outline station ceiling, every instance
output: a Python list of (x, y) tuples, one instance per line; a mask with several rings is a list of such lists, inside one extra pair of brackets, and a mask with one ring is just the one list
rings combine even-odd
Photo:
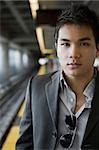
[[(38, 0), (39, 7), (37, 11), (36, 10), (37, 16), (34, 20), (30, 5), (30, 1), (28, 0), (0, 0), (0, 35), (2, 35), (10, 40), (16, 44), (20, 45), (20, 46), (29, 50), (38, 55), (41, 53), (38, 39), (37, 38), (36, 29), (37, 27), (41, 27), (43, 31), (43, 38), (46, 51), (44, 52), (46, 53), (50, 52), (51, 49), (54, 50), (54, 33), (57, 17), (61, 10), (65, 8), (65, 5), (71, 0)], [(88, 5), (93, 9), (99, 13), (99, 1), (91, 0), (78, 1), (80, 0), (76, 1), (73, 2), (88, 4), (86, 5)]]

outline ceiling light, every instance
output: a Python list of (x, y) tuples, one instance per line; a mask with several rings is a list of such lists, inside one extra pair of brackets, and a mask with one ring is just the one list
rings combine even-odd
[(37, 12), (35, 12), (39, 9), (39, 5), (38, 0), (29, 0), (30, 4), (30, 6), (33, 18), (36, 19), (37, 15)]
[(44, 65), (48, 62), (48, 58), (40, 58), (38, 61), (40, 65)]
[(41, 51), (43, 54), (44, 52), (45, 47), (44, 42), (43, 35), (43, 31), (41, 27), (37, 27), (36, 30), (37, 37)]

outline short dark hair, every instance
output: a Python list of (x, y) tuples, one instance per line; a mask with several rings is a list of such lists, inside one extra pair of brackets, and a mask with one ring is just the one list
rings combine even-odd
[(96, 12), (87, 7), (89, 6), (82, 4), (77, 4), (71, 3), (69, 4), (68, 4), (64, 10), (62, 12), (57, 21), (55, 32), (55, 42), (57, 43), (59, 29), (65, 24), (71, 24), (82, 25), (80, 26), (85, 25), (91, 27), (91, 28), (93, 32), (93, 36), (94, 34), (96, 44), (99, 43), (99, 17), (96, 13)]

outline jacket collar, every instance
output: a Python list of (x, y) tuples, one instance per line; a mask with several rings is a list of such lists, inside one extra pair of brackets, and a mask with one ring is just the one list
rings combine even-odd
[(94, 96), (92, 102), (92, 106), (88, 121), (86, 128), (86, 129), (83, 141), (84, 142), (87, 137), (90, 133), (90, 131), (91, 133), (95, 125), (99, 119), (99, 114), (98, 116), (99, 112), (99, 73), (98, 71), (95, 81), (95, 91)]
[(59, 89), (59, 85), (60, 79), (59, 81), (60, 76), (60, 72), (56, 72), (53, 76), (52, 74), (51, 80), (45, 85), (45, 90), (48, 104), (49, 108), (49, 109), (51, 116), (55, 129), (56, 129), (57, 116), (58, 102), (58, 97)]

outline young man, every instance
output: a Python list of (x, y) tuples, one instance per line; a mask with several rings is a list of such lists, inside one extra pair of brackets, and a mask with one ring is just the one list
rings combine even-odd
[(35, 77), (35, 78), (30, 80), (27, 91), (26, 102), (26, 106), (24, 114), (21, 121), (20, 130), (20, 136), (16, 144), (16, 149), (19, 150), (58, 150), (65, 149), (78, 150), (82, 149), (87, 150), (99, 150), (99, 75), (98, 71), (94, 67), (94, 59), (98, 56), (99, 50), (99, 22), (98, 18), (95, 13), (86, 6), (82, 5), (74, 5), (72, 4), (65, 9), (60, 16), (56, 28), (55, 36), (57, 53), (59, 60), (61, 68), (59, 71), (42, 76)]

